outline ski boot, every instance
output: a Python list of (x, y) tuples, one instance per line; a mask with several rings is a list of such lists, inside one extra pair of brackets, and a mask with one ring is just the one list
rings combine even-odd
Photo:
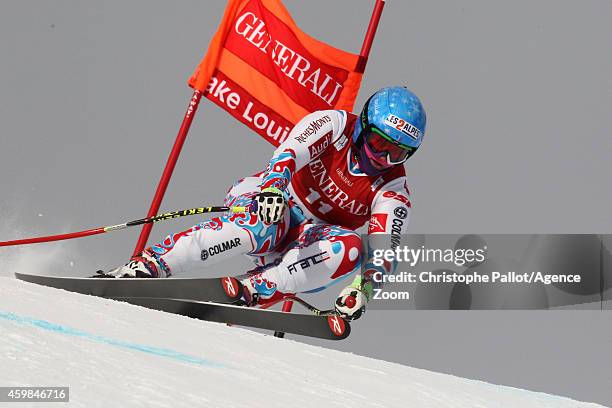
[(101, 270), (97, 271), (97, 275), (91, 277), (94, 278), (164, 278), (169, 276), (165, 269), (161, 266), (159, 261), (148, 253), (145, 251), (140, 254), (131, 258), (129, 262), (124, 265), (106, 272)]
[(271, 282), (262, 276), (261, 273), (257, 273), (246, 278), (241, 281), (243, 288), (242, 304), (249, 307), (253, 306), (262, 305), (274, 301), (279, 297), (282, 297), (282, 293), (277, 290), (277, 285), (273, 282)]

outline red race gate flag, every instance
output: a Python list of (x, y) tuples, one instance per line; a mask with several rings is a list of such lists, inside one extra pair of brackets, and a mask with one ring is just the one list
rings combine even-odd
[(203, 92), (207, 97), (275, 146), (283, 142), (294, 125), (307, 114), (316, 110), (331, 109), (352, 110), (360, 85), (365, 64), (361, 57), (330, 46), (309, 36), (299, 29), (280, 0), (229, 0), (219, 29), (210, 43), (208, 51), (189, 81), (190, 86)]

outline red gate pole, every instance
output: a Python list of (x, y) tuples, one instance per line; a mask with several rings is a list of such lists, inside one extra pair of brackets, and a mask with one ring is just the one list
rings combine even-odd
[[(377, 29), (383, 9), (385, 4), (385, 0), (376, 0), (375, 4), (364, 39), (360, 53), (360, 60), (358, 63), (357, 71), (364, 72)], [(293, 300), (285, 300), (282, 307), (282, 312), (290, 312), (293, 305)], [(280, 332), (275, 332), (274, 337), (284, 337), (284, 333)]]
[[(176, 138), (175, 142), (171, 151), (159, 183), (148, 213), (146, 217), (151, 217), (157, 214), (173, 172), (197, 109), (202, 97), (203, 93), (196, 89), (191, 98)], [(133, 254), (135, 255), (141, 252), (144, 248), (148, 240), (153, 224), (145, 224), (142, 230)]]
[[(385, 0), (376, 0), (374, 8), (362, 46), (362, 48), (360, 52), (360, 56), (366, 59), (366, 62), (369, 55), (374, 39), (383, 9), (385, 4)], [(364, 69), (365, 67), (365, 61), (364, 63)]]

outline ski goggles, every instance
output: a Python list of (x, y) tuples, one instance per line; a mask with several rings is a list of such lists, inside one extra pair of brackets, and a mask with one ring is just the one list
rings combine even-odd
[(389, 165), (397, 165), (405, 162), (416, 150), (416, 148), (398, 143), (392, 139), (383, 131), (372, 125), (368, 125), (364, 130), (364, 142), (369, 150), (376, 156), (385, 156), (386, 160)]

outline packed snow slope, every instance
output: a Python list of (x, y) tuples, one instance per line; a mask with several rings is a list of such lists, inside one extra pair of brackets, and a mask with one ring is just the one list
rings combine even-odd
[(243, 329), (159, 312), (115, 301), (72, 293), (22, 282), (9, 278), (0, 278), (0, 386), (70, 386), (70, 407), (280, 407), (360, 407), (462, 408), (489, 407), (552, 407), (556, 408), (598, 407), (598, 405), (431, 372), (264, 335)]

